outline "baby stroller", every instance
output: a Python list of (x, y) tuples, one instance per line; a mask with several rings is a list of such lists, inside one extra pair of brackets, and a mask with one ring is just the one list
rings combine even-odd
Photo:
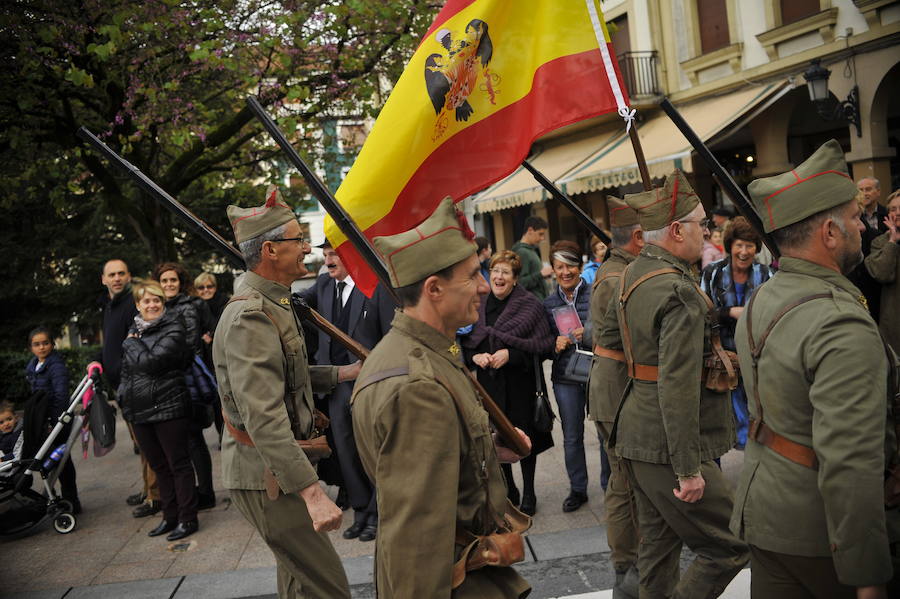
[[(22, 455), (17, 459), (0, 463), (0, 537), (20, 537), (51, 519), (54, 529), (62, 535), (74, 530), (76, 522), (72, 503), (61, 498), (55, 488), (61, 468), (70, 457), (71, 450), (79, 436), (93, 406), (98, 404), (97, 415), (103, 428), (114, 430), (114, 412), (112, 424), (108, 422), (109, 411), (98, 403), (107, 401), (105, 393), (100, 392), (99, 383), (102, 370), (99, 364), (92, 363), (70, 398), (69, 406), (59, 417), (50, 433), (42, 440), (46, 422), (40, 402), (46, 402), (46, 397), (36, 396), (29, 400), (23, 431)], [(44, 493), (32, 489), (34, 473), (41, 475)], [(70, 435), (63, 437), (63, 429), (71, 423)], [(39, 449), (32, 450), (40, 443)]]

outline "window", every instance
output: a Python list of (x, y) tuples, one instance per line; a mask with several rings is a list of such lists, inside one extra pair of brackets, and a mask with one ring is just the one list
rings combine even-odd
[(621, 55), (631, 51), (628, 24), (627, 14), (615, 19), (611, 23), (614, 27), (615, 31), (610, 31), (610, 39), (616, 54)]
[(820, 12), (820, 0), (781, 0), (780, 4), (781, 16), (781, 24), (785, 25), (799, 21), (804, 18)]
[(726, 4), (726, 0), (697, 0), (697, 8), (701, 47), (701, 53), (705, 54), (719, 49), (728, 46), (730, 41)]

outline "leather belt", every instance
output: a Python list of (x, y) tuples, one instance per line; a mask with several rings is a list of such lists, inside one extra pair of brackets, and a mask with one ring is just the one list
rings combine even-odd
[(818, 459), (813, 449), (790, 440), (771, 429), (766, 423), (750, 419), (750, 428), (748, 437), (753, 440), (769, 448), (776, 453), (797, 464), (814, 470), (818, 470)]
[[(658, 381), (658, 366), (633, 363), (633, 374), (632, 378), (643, 381), (652, 382)], [(611, 350), (598, 345), (594, 345), (593, 353), (598, 356), (614, 360), (622, 363), (626, 363), (626, 358), (624, 352), (619, 350)]]

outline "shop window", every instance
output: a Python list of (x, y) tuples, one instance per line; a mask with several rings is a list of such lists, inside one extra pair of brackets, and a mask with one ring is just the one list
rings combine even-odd
[(728, 46), (730, 42), (726, 0), (697, 0), (697, 10), (701, 47), (701, 53), (705, 54), (719, 49)]
[(781, 18), (781, 25), (787, 25), (799, 21), (809, 16), (816, 14), (821, 11), (820, 4), (820, 0), (781, 0), (780, 4)]

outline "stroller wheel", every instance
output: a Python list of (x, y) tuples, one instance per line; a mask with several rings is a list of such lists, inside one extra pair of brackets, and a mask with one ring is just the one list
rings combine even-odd
[(61, 513), (54, 519), (53, 526), (56, 531), (61, 534), (67, 534), (74, 530), (76, 523), (75, 517), (69, 513)]
[(65, 512), (72, 513), (74, 510), (74, 506), (70, 500), (66, 499), (60, 499), (57, 505), (58, 505), (60, 511)]

